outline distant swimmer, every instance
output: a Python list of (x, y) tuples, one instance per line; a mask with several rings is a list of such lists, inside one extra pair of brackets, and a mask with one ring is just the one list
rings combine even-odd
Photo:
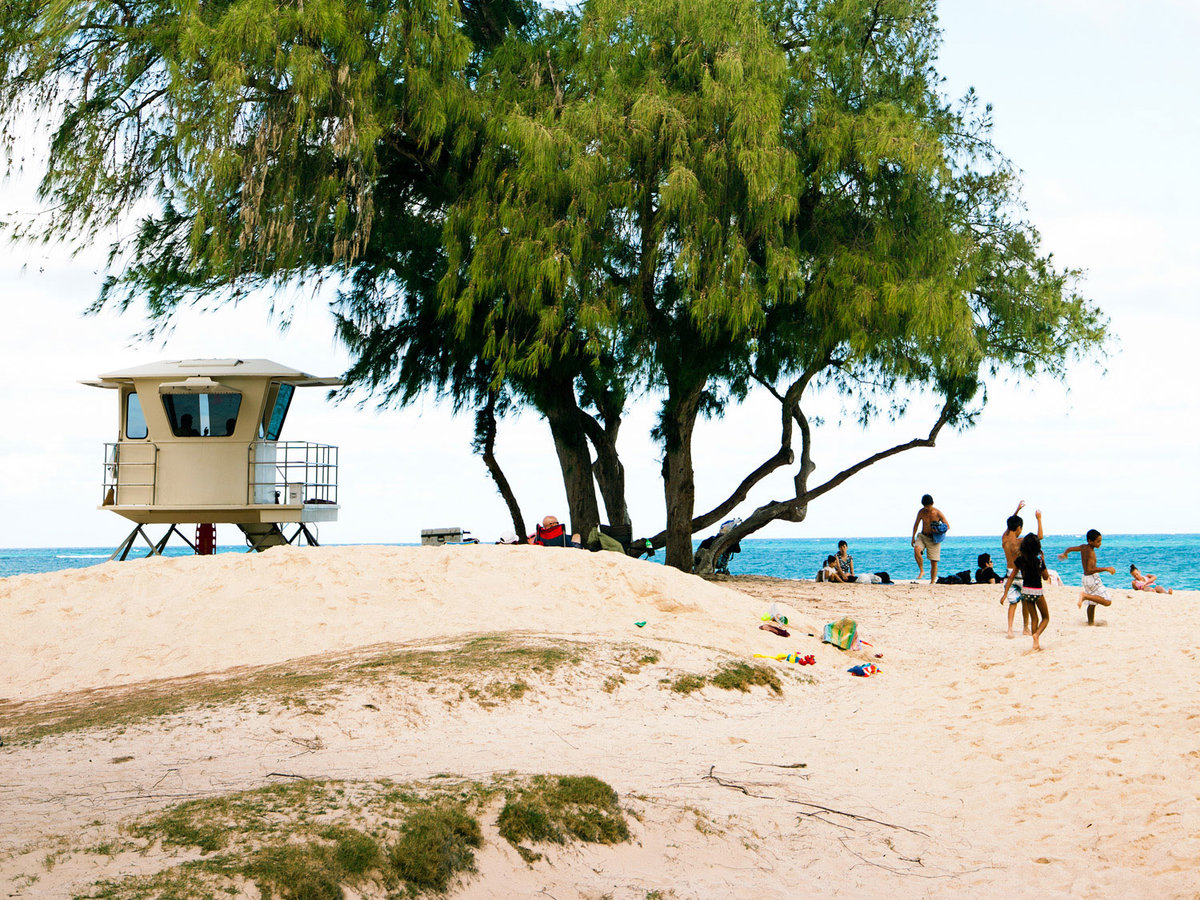
[(1087, 623), (1095, 625), (1095, 607), (1099, 605), (1107, 607), (1111, 606), (1111, 600), (1100, 578), (1100, 572), (1106, 572), (1115, 575), (1116, 571), (1114, 567), (1098, 567), (1095, 552), (1102, 544), (1102, 535), (1097, 529), (1091, 529), (1086, 533), (1087, 544), (1068, 548), (1059, 555), (1059, 560), (1066, 560), (1071, 553), (1080, 552), (1083, 576), (1081, 592), (1077, 606), (1081, 607), (1087, 602)]

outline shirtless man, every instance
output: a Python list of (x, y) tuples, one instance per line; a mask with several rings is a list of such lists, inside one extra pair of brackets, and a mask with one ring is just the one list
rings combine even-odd
[(937, 584), (937, 572), (940, 555), (940, 543), (934, 539), (934, 524), (941, 522), (946, 526), (940, 530), (943, 534), (949, 527), (949, 523), (940, 510), (933, 506), (933, 498), (927, 494), (921, 498), (922, 507), (918, 512), (913, 526), (912, 541), (914, 556), (919, 568), (918, 580), (924, 576), (924, 567), (923, 552), (928, 555), (931, 573), (930, 584)]
[(1059, 560), (1066, 560), (1071, 552), (1080, 552), (1083, 575), (1081, 592), (1077, 606), (1081, 606), (1087, 601), (1087, 620), (1090, 625), (1095, 625), (1095, 606), (1100, 605), (1107, 607), (1111, 605), (1111, 601), (1099, 576), (1102, 571), (1115, 575), (1116, 571), (1114, 567), (1097, 567), (1095, 551), (1102, 545), (1102, 535), (1097, 529), (1090, 529), (1087, 533), (1087, 543), (1069, 548), (1059, 555)]
[[(1005, 531), (1001, 537), (1002, 548), (1005, 555), (1008, 574), (1013, 574), (1015, 561), (1019, 552), (1022, 535), (1023, 521), (1018, 514), (1025, 505), (1025, 500), (1020, 500), (1013, 515), (1008, 518)], [(1006, 638), (1014, 638), (1013, 627), (1016, 606), (1020, 606), (1022, 610), (1023, 626), (1023, 634), (1031, 635), (1030, 618), (1030, 611), (1021, 601), (1022, 578), (1019, 571), (1014, 574), (1013, 584), (1005, 598), (1001, 602), (1007, 600), (1008, 610), (1008, 627)], [(1037, 536), (1040, 542), (1044, 536), (1041, 510), (1035, 510), (1038, 527)]]

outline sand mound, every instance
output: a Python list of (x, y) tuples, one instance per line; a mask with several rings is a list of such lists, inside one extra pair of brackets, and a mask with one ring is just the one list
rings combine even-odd
[(607, 553), (482, 545), (446, 548), (277, 548), (262, 554), (147, 559), (0, 580), (0, 624), (7, 638), (0, 662), (0, 699), (17, 700), (44, 694), (259, 665), (386, 642), (400, 643), (499, 630), (619, 637), (637, 631), (634, 622), (645, 621), (644, 636), (673, 638), (746, 655), (763, 644), (752, 612), (759, 608), (745, 595), (656, 564)]

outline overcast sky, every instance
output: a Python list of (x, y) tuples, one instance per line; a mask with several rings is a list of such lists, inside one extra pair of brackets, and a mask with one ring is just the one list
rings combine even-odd
[[(772, 525), (761, 537), (828, 537), (908, 534), (922, 493), (931, 492), (958, 534), (995, 534), (1019, 498), (1043, 509), (1051, 533), (1196, 532), (1200, 496), (1197, 376), (1200, 263), (1200, 127), (1194, 109), (1200, 69), (1193, 46), (1200, 10), (1191, 0), (946, 0), (940, 6), (945, 35), (941, 68), (952, 96), (972, 85), (994, 108), (996, 144), (1022, 169), (1027, 212), (1059, 264), (1087, 270), (1083, 290), (1110, 316), (1115, 342), (1108, 360), (1075, 368), (1066, 384), (993, 383), (988, 407), (973, 430), (942, 435), (937, 446), (883, 462), (813, 504), (805, 523)], [(102, 445), (117, 435), (116, 395), (77, 384), (79, 379), (154, 360), (199, 357), (264, 357), (320, 375), (337, 375), (347, 366), (322, 300), (300, 298), (291, 329), (281, 335), (267, 317), (265, 301), (182, 319), (167, 341), (140, 345), (134, 338), (144, 324), (135, 315), (82, 318), (101, 281), (106, 247), (81, 240), (80, 250), (9, 245), (0, 257), (0, 398), (3, 505), (0, 547), (115, 545), (130, 530), (125, 520), (95, 508), (101, 497)], [(339, 444), (341, 451), (341, 521), (320, 528), (323, 543), (413, 542), (423, 527), (460, 525), (487, 541), (512, 528), (503, 504), (470, 447), (471, 423), (432, 401), (401, 411), (326, 403), (322, 389), (299, 390), (283, 438)], [(752, 400), (696, 431), (698, 510), (719, 500), (778, 445), (777, 406), (767, 397)], [(565, 517), (565, 501), (547, 429), (533, 415), (502, 423), (497, 450), (530, 522), (549, 512)], [(830, 401), (813, 447), (820, 478), (876, 450), (928, 431), (930, 412), (919, 404), (899, 426), (838, 425), (840, 406)], [(647, 400), (631, 411), (621, 433), (635, 531), (650, 534), (664, 524), (658, 452), (647, 438), (654, 406)], [(0, 219), (34, 209), (31, 184), (15, 178), (0, 195)], [(790, 475), (782, 473), (758, 489), (740, 515), (763, 501), (786, 497)], [(220, 543), (241, 542), (232, 525), (218, 532)]]

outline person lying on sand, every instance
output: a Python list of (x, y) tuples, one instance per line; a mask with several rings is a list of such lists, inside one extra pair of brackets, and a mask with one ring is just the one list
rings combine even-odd
[(1154, 574), (1143, 575), (1135, 564), (1130, 564), (1130, 572), (1133, 590), (1151, 592), (1173, 594), (1173, 589), (1167, 589), (1156, 583), (1157, 576)]

